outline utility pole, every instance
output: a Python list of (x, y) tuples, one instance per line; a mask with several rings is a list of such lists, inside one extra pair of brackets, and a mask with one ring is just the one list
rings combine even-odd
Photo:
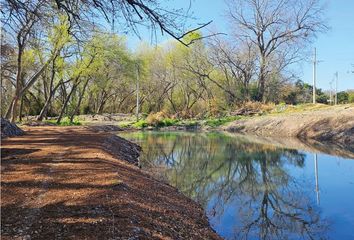
[(330, 100), (329, 101), (330, 105), (332, 105), (332, 83), (330, 80), (330, 84), (329, 82), (330, 86), (330, 88), (329, 92), (330, 96)]
[(316, 48), (314, 48), (314, 52), (313, 65), (313, 104), (317, 103), (316, 102), (316, 66), (317, 62), (316, 53)]
[(139, 121), (139, 66), (137, 63), (136, 74), (136, 121)]
[(337, 105), (337, 99), (338, 85), (338, 70), (335, 74), (336, 79), (335, 86), (335, 105)]

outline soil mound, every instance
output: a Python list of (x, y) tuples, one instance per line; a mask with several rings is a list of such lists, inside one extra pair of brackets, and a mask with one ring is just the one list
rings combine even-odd
[(6, 119), (2, 118), (1, 119), (1, 138), (3, 138), (15, 136), (19, 136), (24, 134), (24, 131), (20, 129), (17, 125), (12, 123)]

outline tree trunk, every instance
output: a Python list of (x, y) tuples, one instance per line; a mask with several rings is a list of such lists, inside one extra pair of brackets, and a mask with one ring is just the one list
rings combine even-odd
[(9, 119), (11, 118), (11, 122), (14, 123), (16, 119), (17, 107), (18, 101), (20, 97), (21, 99), (20, 92), (21, 85), (22, 67), (22, 62), (23, 48), (23, 44), (22, 44), (20, 39), (20, 35), (17, 36), (18, 47), (17, 66), (16, 85), (15, 95), (10, 105), (6, 115), (6, 118)]
[(265, 88), (266, 72), (265, 74), (266, 69), (265, 62), (265, 58), (262, 53), (261, 60), (261, 64), (259, 72), (258, 93), (257, 91), (257, 93), (256, 100), (261, 102), (262, 100), (263, 102)]
[(19, 98), (18, 96), (15, 96), (11, 110), (11, 122), (14, 123), (16, 119), (17, 115), (17, 106)]
[[(47, 110), (50, 104), (52, 98), (60, 84), (60, 82), (56, 85), (54, 89), (52, 89), (55, 76), (55, 70), (56, 70), (55, 66), (56, 60), (58, 56), (56, 55), (53, 59), (52, 63), (51, 74), (50, 78), (49, 91), (48, 90), (47, 82), (45, 80), (43, 81), (44, 91), (46, 101), (38, 117), (37, 116), (37, 121), (42, 121), (44, 116), (48, 115), (47, 114)], [(48, 95), (49, 92), (49, 97)]]
[(96, 114), (101, 114), (105, 103), (106, 102), (102, 99), (100, 102), (100, 103), (97, 110)]
[(84, 85), (83, 89), (79, 97), (79, 100), (77, 106), (76, 105), (75, 109), (71, 115), (70, 119), (70, 123), (73, 123), (73, 121), (75, 114), (78, 114), (79, 113), (79, 109), (84, 95), (86, 87), (87, 87), (89, 80), (88, 78)]
[(22, 122), (22, 115), (23, 109), (24, 99), (22, 98), (24, 98), (22, 95), (20, 104), (19, 117), (19, 121)]
[(56, 91), (60, 85), (62, 83), (58, 83), (54, 88), (52, 91), (51, 89), (48, 97), (38, 117), (37, 116), (37, 121), (42, 121), (44, 117), (48, 116), (47, 115), (47, 111), (50, 105), (52, 99)]
[(108, 93), (107, 95), (106, 91), (103, 90), (101, 96), (101, 98), (99, 102), (100, 102), (97, 109), (96, 114), (101, 114), (103, 110), (103, 108), (108, 98), (107, 97)]
[(11, 113), (15, 98), (16, 97), (14, 97), (11, 102), (9, 106), (8, 105), (8, 110), (6, 111), (5, 118), (9, 120), (10, 120), (11, 116)]
[(38, 117), (37, 116), (37, 121), (42, 121), (45, 115), (46, 116), (47, 114), (47, 110), (51, 100), (51, 95), (49, 95)]
[(264, 97), (265, 83), (265, 78), (263, 72), (259, 79), (259, 83), (257, 95), (256, 100), (261, 102), (261, 100), (262, 102)]
[(18, 69), (17, 77), (16, 82), (16, 92), (12, 102), (6, 115), (6, 119), (11, 117), (11, 122), (15, 122), (17, 115), (17, 109), (18, 101), (24, 94), (36, 81), (43, 72), (48, 65), (50, 60), (48, 60), (28, 81), (25, 86), (21, 86), (22, 80), (22, 73), (21, 69)]
[(77, 86), (77, 84), (74, 84), (70, 92), (67, 96), (63, 105), (61, 111), (57, 120), (57, 124), (60, 124), (61, 121), (63, 116), (68, 103), (72, 94), (75, 90)]

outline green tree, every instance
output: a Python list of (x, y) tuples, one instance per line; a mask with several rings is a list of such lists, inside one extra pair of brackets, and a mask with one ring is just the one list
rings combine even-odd
[(343, 103), (348, 103), (349, 101), (349, 93), (345, 91), (340, 91), (342, 92), (338, 92), (337, 95), (337, 99), (338, 103), (345, 104)]

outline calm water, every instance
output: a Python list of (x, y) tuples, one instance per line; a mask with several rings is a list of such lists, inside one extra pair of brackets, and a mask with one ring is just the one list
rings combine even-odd
[(298, 150), (284, 149), (267, 145), (257, 144), (244, 138), (216, 133), (198, 133), (180, 132), (176, 133), (152, 132), (133, 132), (119, 135), (136, 142), (142, 146), (143, 150), (141, 161), (143, 167), (155, 172), (158, 168), (158, 176), (166, 180), (185, 194), (200, 203), (204, 208), (212, 226), (222, 237), (229, 239), (354, 239), (354, 160), (323, 154), (315, 154)]

